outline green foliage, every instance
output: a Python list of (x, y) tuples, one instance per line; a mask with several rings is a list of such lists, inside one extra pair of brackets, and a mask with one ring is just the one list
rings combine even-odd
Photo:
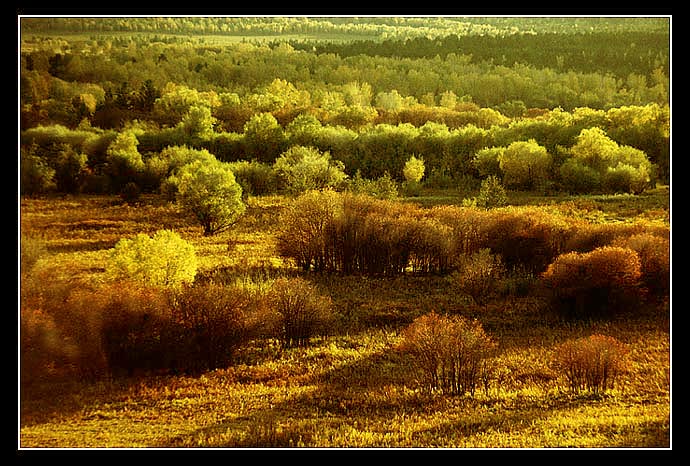
[(563, 163), (559, 170), (562, 184), (567, 191), (574, 193), (590, 193), (599, 190), (601, 185), (601, 176), (598, 171), (590, 167), (581, 161), (575, 158), (570, 158)]
[(109, 144), (107, 151), (107, 159), (108, 167), (107, 172), (111, 178), (111, 186), (117, 193), (128, 182), (136, 180), (145, 167), (142, 157), (137, 148), (138, 142), (136, 135), (132, 132), (123, 132), (118, 134), (114, 141)]
[(23, 146), (20, 150), (20, 192), (24, 195), (30, 195), (48, 192), (56, 188), (54, 181), (55, 170), (49, 166), (46, 160), (35, 154), (35, 146), (31, 146), (27, 148)]
[(460, 316), (446, 317), (433, 312), (417, 318), (402, 332), (401, 350), (411, 355), (414, 367), (422, 372), (422, 384), (425, 389), (446, 394), (474, 396), (475, 390), (486, 377), (489, 368), (487, 363), (496, 348), (496, 344), (491, 337), (486, 334), (481, 324), (477, 320), (472, 321)]
[(502, 155), (505, 150), (505, 147), (492, 147), (478, 150), (474, 158), (473, 163), (480, 177), (494, 176), (499, 177), (501, 174), (500, 160), (502, 159)]
[(575, 162), (566, 161), (561, 168), (561, 176), (565, 182), (566, 187), (578, 192), (593, 187), (601, 187), (607, 192), (624, 192), (639, 193), (650, 184), (652, 166), (646, 155), (641, 150), (627, 146), (620, 146), (606, 135), (602, 129), (596, 127), (588, 129), (583, 129), (578, 136), (576, 144), (569, 150)]
[(55, 161), (55, 179), (57, 191), (70, 193), (74, 194), (80, 191), (86, 171), (88, 158), (86, 154), (77, 152), (73, 147), (68, 144), (62, 144), (59, 152)]
[(237, 183), (229, 165), (222, 162), (204, 163), (198, 160), (182, 166), (169, 180), (177, 189), (176, 199), (185, 211), (196, 218), (203, 228), (204, 235), (213, 235), (230, 227), (242, 216), (247, 208), (242, 200), (242, 187)]
[(245, 151), (249, 158), (268, 163), (274, 161), (286, 148), (286, 139), (282, 128), (274, 116), (269, 112), (254, 114), (243, 126)]
[(479, 194), (476, 200), (477, 206), (489, 209), (505, 206), (507, 203), (507, 195), (504, 187), (498, 177), (491, 175), (482, 181), (480, 188)]
[(413, 182), (420, 183), (425, 173), (425, 166), (423, 158), (412, 155), (405, 163), (403, 170), (403, 175), (405, 180), (409, 182)]
[(548, 177), (550, 173), (552, 158), (545, 148), (537, 143), (533, 138), (528, 141), (516, 141), (511, 144), (498, 156), (499, 166), (503, 174), (503, 180), (506, 186), (529, 189), (533, 189), (544, 182)]
[(211, 110), (207, 107), (202, 105), (192, 105), (180, 123), (181, 128), (184, 134), (189, 138), (193, 138), (206, 139), (213, 135), (215, 119), (211, 114)]
[(242, 190), (244, 196), (250, 195), (262, 195), (274, 193), (278, 190), (278, 182), (276, 174), (272, 167), (266, 164), (256, 161), (239, 161), (235, 162), (230, 162), (229, 166)]
[(344, 172), (344, 165), (339, 161), (333, 161), (329, 153), (320, 151), (313, 147), (293, 146), (278, 157), (273, 166), (282, 189), (292, 194), (298, 194), (309, 190), (340, 187), (345, 180), (347, 176)]
[(389, 173), (387, 172), (377, 179), (373, 180), (363, 178), (359, 169), (349, 181), (347, 190), (355, 194), (365, 194), (376, 198), (385, 199), (396, 199), (398, 196), (398, 187), (396, 182), (391, 178)]
[(170, 287), (177, 287), (184, 283), (190, 283), (194, 280), (197, 270), (198, 264), (194, 247), (176, 233), (170, 230), (159, 230), (151, 237), (145, 234), (141, 233), (132, 238), (122, 238), (111, 251), (106, 268), (108, 272), (113, 278), (130, 279), (151, 285)]
[(615, 381), (628, 369), (630, 364), (628, 348), (618, 340), (610, 336), (596, 334), (591, 336), (567, 341), (558, 346), (554, 351), (554, 361), (557, 368), (566, 378), (570, 389), (575, 392), (590, 391), (596, 394), (601, 393), (614, 387)]

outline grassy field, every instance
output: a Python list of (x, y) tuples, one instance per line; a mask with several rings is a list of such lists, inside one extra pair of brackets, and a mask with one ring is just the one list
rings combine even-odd
[[(94, 381), (66, 380), (23, 387), (20, 396), (18, 444), (21, 448), (170, 447), (262, 448), (279, 447), (553, 448), (568, 447), (669, 448), (671, 444), (670, 317), (656, 314), (625, 320), (568, 323), (552, 318), (532, 296), (500, 298), (481, 306), (470, 305), (466, 297), (458, 294), (445, 276), (408, 276), (377, 278), (311, 275), (306, 277), (334, 302), (339, 322), (332, 334), (314, 339), (309, 347), (284, 349), (271, 340), (262, 340), (242, 349), (233, 366), (195, 375), (150, 374), (125, 378), (105, 378)], [(104, 264), (108, 251), (120, 238), (172, 228), (195, 245), (202, 275), (224, 274), (248, 280), (263, 280), (298, 272), (276, 253), (277, 216), (289, 200), (280, 196), (249, 198), (247, 213), (234, 229), (211, 237), (158, 196), (145, 196), (139, 206), (129, 206), (112, 196), (82, 196), (20, 200), (22, 237), (37, 258), (32, 273), (58, 281), (86, 286), (105, 281)], [(402, 328), (415, 318), (433, 310), (477, 318), (499, 345), (491, 380), (471, 397), (440, 395), (422, 390), (410, 374), (410, 357), (398, 350)], [(551, 364), (556, 346), (563, 341), (596, 333), (614, 336), (630, 349), (631, 366), (614, 389), (601, 394), (571, 393)], [(641, 196), (545, 197), (511, 192), (511, 204), (541, 204), (574, 218), (598, 222), (641, 220), (669, 225), (669, 190), (661, 188)], [(407, 201), (430, 205), (462, 201), (453, 193), (432, 192)]]

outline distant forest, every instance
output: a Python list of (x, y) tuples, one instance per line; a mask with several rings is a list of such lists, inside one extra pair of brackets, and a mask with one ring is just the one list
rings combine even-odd
[(136, 135), (137, 149), (145, 162), (169, 146), (186, 146), (207, 150), (223, 161), (252, 160), (268, 164), (293, 145), (313, 146), (343, 163), (349, 175), (400, 177), (402, 165), (413, 153), (424, 158), (429, 172), (452, 179), (479, 178), (487, 174), (477, 167), (476, 155), (482, 150), (530, 140), (547, 149), (553, 161), (549, 178), (559, 185), (559, 172), (582, 130), (597, 126), (616, 144), (642, 151), (654, 166), (650, 180), (669, 181), (670, 171), (670, 20), (666, 18), (594, 18), (318, 17), (29, 17), (21, 18), (20, 121), (23, 151), (57, 170), (64, 144), (85, 155), (92, 178), (105, 169), (107, 146), (124, 130)]

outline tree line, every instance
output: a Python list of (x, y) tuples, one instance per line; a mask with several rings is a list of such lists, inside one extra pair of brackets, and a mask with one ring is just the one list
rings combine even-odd
[[(351, 179), (403, 181), (403, 166), (413, 156), (424, 160), (428, 186), (449, 187), (495, 175), (509, 187), (548, 190), (634, 192), (658, 180), (668, 182), (670, 173), (670, 112), (663, 40), (624, 42), (630, 50), (616, 59), (618, 64), (638, 59), (656, 63), (624, 78), (615, 77), (615, 63), (604, 62), (605, 72), (561, 71), (526, 63), (504, 65), (458, 53), (458, 43), (489, 44), (493, 54), (524, 46), (528, 54), (551, 42), (574, 58), (577, 47), (566, 45), (570, 39), (583, 48), (580, 58), (588, 59), (605, 49), (590, 43), (599, 34), (663, 35), (663, 21), (626, 22), (629, 31), (607, 28), (598, 33), (549, 35), (545, 29), (490, 35), (443, 36), (435, 41), (424, 37), (361, 42), (315, 43), (311, 50), (300, 50), (284, 41), (268, 44), (242, 42), (222, 45), (158, 41), (147, 42), (146, 36), (42, 37), (27, 34), (22, 43), (20, 70), (20, 115), (23, 175), (27, 192), (57, 191), (119, 191), (131, 180), (143, 191), (158, 189), (162, 171), (153, 167), (167, 147), (184, 147), (207, 151), (221, 162), (245, 162), (265, 175), (292, 147), (310, 147), (341, 169)], [(109, 154), (117, 141), (125, 142), (136, 163), (123, 173)], [(31, 17), (29, 31), (61, 30), (72, 22)], [(380, 47), (393, 45), (400, 51), (394, 56), (345, 53), (348, 47), (362, 46), (372, 54)], [(422, 27), (416, 22), (389, 18), (371, 24)], [(493, 24), (508, 32), (510, 21), (498, 17), (486, 23), (468, 18), (471, 24)], [(446, 51), (432, 56), (413, 57), (425, 47)], [(113, 19), (151, 27), (147, 18)], [(553, 21), (554, 29), (574, 26), (571, 22)], [(292, 24), (288, 19), (272, 23), (265, 18), (255, 24)], [(614, 24), (592, 20), (589, 27)], [(333, 20), (331, 25), (364, 24)], [(338, 54), (326, 51), (327, 47), (340, 47)], [(526, 21), (532, 29), (542, 23)], [(90, 18), (80, 23), (88, 30)]]

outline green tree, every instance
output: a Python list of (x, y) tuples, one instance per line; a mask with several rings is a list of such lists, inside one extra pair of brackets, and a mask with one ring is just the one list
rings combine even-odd
[(404, 179), (403, 190), (409, 196), (418, 196), (421, 191), (421, 181), (425, 172), (425, 166), (423, 158), (412, 155), (406, 162), (402, 170)]
[(506, 148), (504, 147), (492, 147), (479, 150), (476, 154), (473, 161), (474, 165), (478, 172), (480, 177), (493, 176), (501, 176), (500, 161), (502, 155)]
[(406, 181), (418, 183), (421, 182), (425, 172), (425, 166), (423, 158), (412, 155), (406, 162), (403, 171), (403, 175)]
[(109, 275), (114, 278), (136, 279), (151, 285), (176, 287), (184, 283), (190, 283), (194, 280), (198, 267), (198, 263), (194, 247), (177, 233), (170, 230), (159, 230), (151, 237), (142, 233), (132, 238), (122, 238), (110, 252), (106, 268)]
[(222, 162), (212, 163), (204, 163), (200, 161), (195, 161), (181, 167), (176, 174), (172, 175), (170, 180), (177, 190), (176, 199), (185, 210), (197, 218), (203, 229), (205, 235), (213, 235), (232, 226), (241, 216), (246, 208), (242, 200), (242, 190), (228, 164)]
[(20, 151), (20, 190), (21, 194), (31, 195), (46, 192), (55, 188), (55, 184), (54, 180), (55, 174), (55, 170), (41, 157), (36, 154), (37, 146), (32, 145), (27, 147), (22, 147)]
[(135, 181), (145, 167), (142, 157), (138, 150), (138, 142), (137, 137), (132, 131), (126, 131), (118, 134), (116, 138), (111, 142), (107, 149), (107, 172), (111, 179), (113, 189), (117, 193), (128, 182)]
[(330, 187), (337, 187), (347, 178), (342, 162), (332, 160), (329, 152), (322, 152), (313, 147), (293, 146), (282, 154), (274, 163), (274, 169), (282, 188), (291, 193), (295, 194), (314, 189), (322, 189)]
[(263, 162), (273, 162), (285, 148), (286, 139), (282, 128), (274, 116), (269, 113), (261, 113), (252, 116), (243, 127), (244, 131), (244, 142), (246, 154), (251, 158)]
[(501, 207), (507, 204), (507, 197), (505, 189), (499, 178), (492, 175), (483, 180), (481, 184), (479, 195), (476, 201), (477, 205), (484, 208), (489, 209), (497, 207)]
[(601, 128), (589, 128), (581, 131), (575, 143), (570, 150), (571, 159), (567, 160), (561, 167), (560, 171), (562, 180), (566, 183), (566, 187), (574, 190), (581, 189), (581, 185), (568, 185), (567, 182), (582, 181), (583, 175), (588, 174), (588, 178), (593, 180), (595, 178), (592, 172), (596, 173), (601, 187), (610, 192), (626, 192), (637, 193), (642, 192), (651, 180), (652, 165), (644, 152), (631, 146), (620, 145), (608, 137)]
[(504, 182), (507, 186), (522, 187), (528, 189), (532, 189), (540, 183), (546, 181), (549, 175), (552, 162), (552, 158), (545, 148), (537, 143), (533, 138), (528, 141), (517, 141), (510, 144), (499, 156), (499, 165), (504, 177)]
[(216, 119), (212, 116), (211, 111), (207, 106), (201, 105), (192, 105), (180, 123), (180, 127), (185, 135), (186, 137), (195, 138), (206, 139), (213, 135), (214, 131), (214, 126)]
[(71, 145), (63, 143), (61, 149), (56, 158), (55, 179), (58, 191), (70, 193), (75, 193), (79, 191), (85, 170), (88, 158), (86, 154), (77, 152)]

